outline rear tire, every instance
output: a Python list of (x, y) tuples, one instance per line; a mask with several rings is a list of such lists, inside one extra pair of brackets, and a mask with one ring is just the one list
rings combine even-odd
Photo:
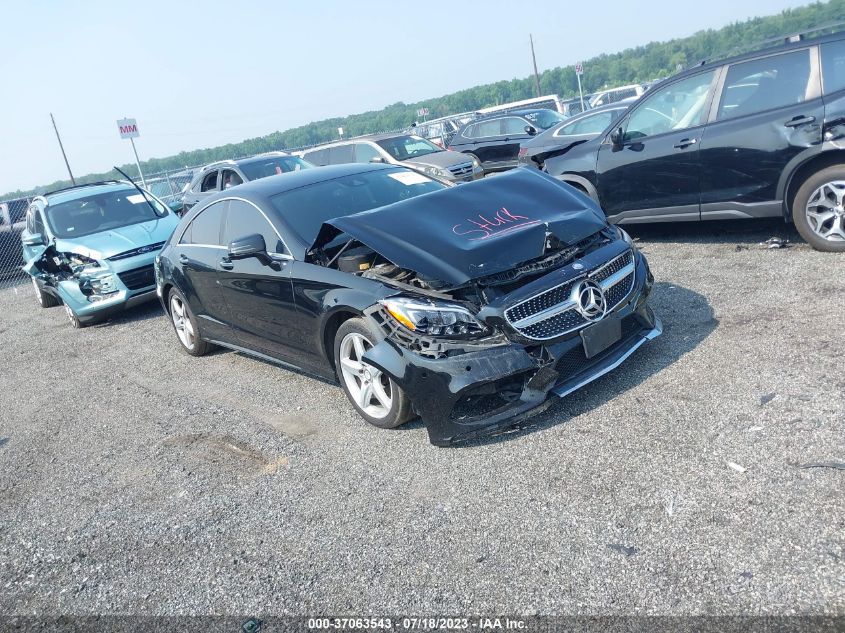
[(845, 197), (845, 165), (834, 165), (818, 172), (808, 178), (796, 192), (791, 211), (794, 224), (801, 237), (816, 250), (828, 252), (845, 252), (845, 209), (843, 205)]
[(402, 390), (394, 381), (374, 367), (360, 361), (362, 353), (373, 346), (374, 337), (362, 318), (354, 318), (346, 321), (340, 326), (335, 336), (333, 347), (336, 372), (340, 383), (349, 400), (364, 420), (376, 427), (385, 429), (396, 428), (412, 418), (410, 401)]
[(212, 349), (212, 345), (202, 339), (196, 319), (183, 295), (173, 287), (168, 296), (168, 311), (181, 348), (188, 354), (192, 356), (202, 356), (206, 354)]
[(36, 296), (40, 306), (43, 308), (55, 307), (61, 304), (60, 300), (51, 294), (44, 292), (40, 285), (35, 277), (32, 277), (32, 282), (35, 290)]

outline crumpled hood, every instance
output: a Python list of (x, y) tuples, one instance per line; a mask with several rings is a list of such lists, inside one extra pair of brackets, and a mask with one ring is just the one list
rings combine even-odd
[(96, 260), (103, 260), (118, 254), (143, 246), (165, 241), (176, 228), (179, 218), (172, 213), (163, 218), (113, 229), (76, 238), (56, 238), (55, 249), (60, 252), (70, 252), (80, 254)]
[(425, 278), (457, 286), (470, 280), (505, 271), (544, 254), (547, 231), (569, 245), (575, 243), (599, 231), (607, 225), (603, 212), (590, 199), (547, 175), (534, 170), (516, 169), (502, 175), (452, 187), (368, 211), (331, 220), (323, 224), (314, 245), (318, 248), (332, 240), (341, 232), (359, 241), (399, 266), (413, 271)]

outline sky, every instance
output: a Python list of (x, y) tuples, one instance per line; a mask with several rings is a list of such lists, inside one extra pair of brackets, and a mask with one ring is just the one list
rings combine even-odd
[(237, 141), (331, 117), (378, 109), (399, 101), (409, 103), (489, 82), (528, 76), (532, 71), (528, 33), (533, 35), (539, 70), (570, 65), (602, 53), (611, 53), (653, 41), (663, 41), (808, 3), (788, 0), (712, 0), (691, 14), (681, 0), (614, 0), (563, 3), (553, 0), (514, 3), (500, 0), (417, 3), (379, 0), (339, 1), (268, 0), (187, 2), (150, 0), (132, 3), (115, 0), (0, 0), (0, 194), (68, 178), (49, 116), (54, 114), (74, 175), (101, 172), (133, 160), (130, 142), (119, 138), (116, 119), (136, 117), (141, 136), (135, 141), (141, 160)]

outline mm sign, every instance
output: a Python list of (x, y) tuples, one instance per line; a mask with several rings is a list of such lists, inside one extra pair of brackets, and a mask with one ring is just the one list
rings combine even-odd
[(135, 119), (130, 119), (126, 119), (118, 120), (117, 122), (121, 139), (130, 139), (140, 137), (137, 124)]
[(575, 64), (575, 71), (578, 76), (583, 75), (583, 66), (581, 62)]
[(423, 107), (418, 109), (417, 114), (419, 116), (428, 116), (429, 114), (429, 108), (425, 107)]

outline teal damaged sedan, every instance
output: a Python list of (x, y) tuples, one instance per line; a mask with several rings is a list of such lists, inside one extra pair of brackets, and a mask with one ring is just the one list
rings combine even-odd
[(154, 260), (180, 219), (158, 198), (128, 182), (109, 181), (64, 189), (34, 198), (27, 212), (25, 227), (21, 235), (25, 273), (30, 274), (38, 302), (44, 308), (63, 304), (71, 324), (78, 328), (103, 319), (130, 306), (155, 298)]

